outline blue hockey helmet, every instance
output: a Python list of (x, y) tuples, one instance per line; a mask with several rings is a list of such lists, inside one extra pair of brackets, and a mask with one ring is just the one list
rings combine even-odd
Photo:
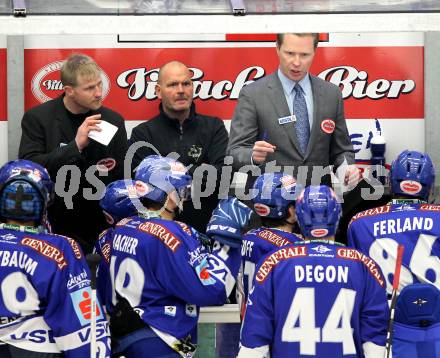
[(435, 170), (431, 159), (427, 153), (423, 153), (416, 151), (405, 150), (393, 161), (390, 172), (390, 181), (392, 193), (421, 198), (427, 201), (433, 185), (435, 181)]
[(111, 226), (124, 218), (136, 215), (137, 211), (135, 201), (142, 197), (144, 193), (144, 187), (143, 183), (132, 180), (117, 180), (107, 185), (105, 193), (103, 197), (100, 201), (100, 205), (106, 217), (107, 221)]
[(332, 189), (327, 186), (321, 185), (319, 186), (308, 186), (299, 196), (296, 203), (296, 213), (299, 226), (304, 237), (311, 238), (322, 238), (334, 236), (336, 232), (341, 215), (341, 206), (337, 199), (336, 195)]
[(138, 167), (135, 174), (135, 179), (146, 184), (145, 193), (142, 197), (161, 204), (165, 202), (167, 195), (175, 191), (178, 195), (178, 199), (182, 201), (189, 198), (192, 179), (190, 175), (187, 174), (187, 169), (183, 164), (176, 160), (168, 157), (164, 157), (157, 155), (150, 155), (143, 160)]
[(295, 178), (289, 175), (281, 173), (266, 173), (259, 176), (254, 183), (253, 188), (257, 195), (252, 199), (254, 211), (261, 217), (281, 219), (286, 217), (289, 204), (295, 205), (295, 201), (298, 194), (298, 188)]
[(23, 221), (33, 220), (40, 224), (45, 214), (47, 206), (51, 203), (53, 196), (53, 191), (54, 185), (46, 169), (36, 163), (26, 160), (17, 160), (6, 163), (0, 170), (0, 218), (13, 219)]

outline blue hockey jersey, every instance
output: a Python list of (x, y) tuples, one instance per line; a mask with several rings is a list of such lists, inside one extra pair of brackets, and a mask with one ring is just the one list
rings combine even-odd
[[(90, 273), (81, 249), (74, 240), (66, 237), (38, 232), (32, 228), (14, 225), (0, 224), (0, 285), (1, 289), (0, 304), (0, 341), (29, 351), (53, 353), (64, 352), (66, 357), (90, 357), (90, 336), (91, 298)], [(97, 357), (110, 357), (110, 343), (108, 325), (101, 306), (98, 302), (97, 307)]]
[(243, 300), (244, 304), (247, 301), (248, 293), (251, 289), (255, 272), (255, 268), (260, 259), (268, 253), (277, 248), (303, 240), (302, 236), (293, 233), (289, 233), (275, 228), (265, 228), (263, 227), (249, 231), (243, 238), (241, 255), (242, 257), (240, 272), (241, 272), (241, 280), (240, 284), (242, 288)]
[(383, 357), (387, 324), (389, 313), (383, 277), (378, 266), (371, 259), (355, 250), (339, 244), (315, 241), (305, 243), (285, 246), (269, 254), (259, 262), (255, 276), (254, 287), (249, 296), (246, 313), (242, 328), (240, 358), (277, 357), (275, 358), (320, 357), (324, 358)]
[(380, 267), (386, 279), (388, 293), (391, 294), (398, 245), (403, 244), (405, 248), (401, 267), (399, 291), (408, 284), (421, 282), (426, 283), (432, 283), (440, 289), (440, 243), (438, 239), (440, 235), (440, 205), (423, 203), (416, 200), (394, 200), (391, 204), (363, 211), (354, 216), (348, 228), (348, 244), (374, 259)]
[[(214, 305), (223, 305), (234, 286), (240, 263), (240, 250), (216, 243), (212, 252), (200, 243), (198, 232), (185, 224), (157, 218), (151, 219), (132, 217), (123, 220), (116, 225), (111, 236), (102, 235), (100, 247), (110, 250), (109, 258), (103, 261), (109, 260), (109, 273), (111, 278), (112, 290), (104, 288), (105, 300), (110, 313), (117, 302), (116, 292), (126, 299), (146, 324), (150, 326), (154, 332), (175, 350), (180, 342), (189, 339), (194, 345), (198, 341), (196, 332), (199, 312), (199, 306)], [(101, 270), (97, 281), (106, 280), (101, 274)], [(105, 282), (99, 284), (98, 288), (108, 287)], [(184, 356), (192, 356), (194, 353), (188, 353)]]

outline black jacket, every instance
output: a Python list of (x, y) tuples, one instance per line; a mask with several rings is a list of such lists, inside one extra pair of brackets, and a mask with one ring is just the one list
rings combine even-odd
[[(90, 189), (92, 195), (98, 192), (103, 194), (104, 186), (115, 180), (123, 178), (123, 166), (127, 145), (127, 136), (123, 118), (117, 113), (107, 108), (103, 107), (96, 111), (92, 111), (92, 114), (102, 114), (102, 119), (118, 127), (118, 130), (107, 147), (91, 139), (88, 146), (80, 153), (74, 140), (76, 135), (63, 102), (63, 95), (31, 109), (24, 114), (22, 121), (22, 135), (19, 150), (19, 158), (34, 161), (46, 167), (53, 181), (56, 181), (56, 192), (62, 195), (56, 195), (53, 205), (49, 209), (49, 218), (54, 232), (72, 237), (80, 242), (84, 251), (89, 252), (99, 233), (106, 227), (105, 220), (99, 205), (99, 196), (92, 200), (84, 198), (84, 189)], [(70, 178), (63, 182), (64, 177), (59, 170), (64, 165), (75, 165), (81, 174), (79, 189), (75, 191), (74, 182)], [(68, 191), (69, 187), (77, 193), (72, 197), (73, 209), (69, 208), (69, 200), (64, 200), (66, 195), (61, 193)], [(85, 178), (86, 170), (92, 166), (91, 173), (98, 179), (92, 180)], [(97, 164), (106, 164), (99, 166), (99, 171)]]
[[(146, 156), (154, 154), (165, 156), (173, 152), (178, 153), (178, 160), (186, 166), (193, 165), (190, 169), (190, 175), (202, 164), (209, 164), (216, 167), (218, 175), (216, 179), (220, 176), (228, 141), (228, 133), (221, 119), (196, 113), (194, 104), (192, 105), (190, 114), (181, 127), (178, 120), (168, 117), (164, 112), (161, 105), (159, 115), (137, 126), (133, 130), (129, 141), (130, 145), (140, 141), (145, 141), (153, 145), (157, 151), (156, 153), (152, 148), (142, 147), (136, 151), (132, 164), (133, 171)], [(216, 192), (209, 198), (201, 199), (202, 210), (197, 210), (189, 203), (185, 205), (183, 216), (179, 218), (200, 231), (204, 232), (212, 211), (218, 202)], [(199, 183), (203, 178), (193, 178), (195, 187)], [(204, 184), (201, 189), (204, 190)]]

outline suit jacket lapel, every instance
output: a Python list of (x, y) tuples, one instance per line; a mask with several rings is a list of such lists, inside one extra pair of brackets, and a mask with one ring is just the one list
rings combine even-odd
[(318, 119), (321, 118), (321, 113), (320, 109), (322, 105), (322, 98), (323, 92), (322, 94), (320, 83), (315, 77), (310, 75), (311, 84), (313, 96), (313, 121), (306, 153), (304, 158), (307, 158), (311, 152), (313, 148), (314, 144), (318, 138), (318, 133), (320, 129), (320, 123), (318, 123)]
[(63, 102), (63, 96), (61, 96), (56, 100), (60, 101), (57, 103), (56, 110), (56, 117), (59, 122), (59, 126), (61, 134), (61, 138), (64, 142), (66, 144), (73, 140), (77, 134), (73, 132), (72, 124), (68, 116), (65, 108), (62, 102)]
[[(270, 96), (269, 96), (275, 108), (277, 119), (291, 115), (289, 109), (281, 82), (278, 77), (276, 72), (271, 75), (271, 79), (268, 83), (268, 85)], [(297, 139), (294, 121), (289, 123), (283, 124), (281, 125), (277, 123), (287, 134), (290, 140), (298, 152), (298, 153), (302, 153)]]

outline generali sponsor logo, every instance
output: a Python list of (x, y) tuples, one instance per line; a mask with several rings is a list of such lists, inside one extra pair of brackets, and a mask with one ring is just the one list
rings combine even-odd
[(258, 283), (263, 283), (274, 267), (278, 265), (282, 261), (292, 258), (298, 257), (302, 257), (307, 255), (307, 248), (304, 246), (290, 246), (292, 247), (283, 248), (275, 252), (265, 259), (265, 260), (261, 265), (255, 276)]
[(384, 287), (384, 281), (382, 276), (376, 264), (372, 259), (358, 251), (354, 249), (344, 248), (338, 248), (337, 251), (337, 257), (362, 262), (367, 268), (372, 275), (381, 286)]
[[(38, 70), (33, 77), (31, 83), (31, 90), (36, 99), (41, 103), (43, 103), (59, 96), (63, 91), (63, 86), (60, 79), (60, 71), (64, 61), (56, 61), (48, 64)], [(108, 75), (102, 70), (101, 75), (103, 84), (102, 95), (103, 99), (107, 96), (110, 90), (110, 80)]]
[(352, 218), (350, 223), (360, 218), (367, 216), (373, 216), (382, 214), (390, 212), (391, 207), (390, 205), (386, 205), (384, 206), (378, 207), (366, 210), (361, 212), (357, 214)]
[(32, 238), (25, 237), (20, 242), (22, 245), (27, 246), (33, 249), (42, 255), (56, 262), (59, 269), (63, 269), (68, 264), (62, 252), (56, 247), (43, 240)]
[(102, 248), (101, 251), (103, 257), (107, 264), (110, 262), (110, 256), (111, 248), (110, 243), (105, 243)]
[(157, 238), (165, 244), (171, 251), (176, 252), (181, 243), (181, 241), (176, 237), (164, 226), (160, 224), (151, 222), (146, 222), (139, 225), (138, 228), (139, 230), (149, 234)]
[(425, 211), (431, 211), (440, 212), (440, 205), (434, 204), (423, 204), (420, 206), (420, 210)]
[(291, 243), (289, 240), (279, 235), (268, 229), (263, 230), (257, 234), (257, 236), (271, 243), (276, 246), (281, 247)]

